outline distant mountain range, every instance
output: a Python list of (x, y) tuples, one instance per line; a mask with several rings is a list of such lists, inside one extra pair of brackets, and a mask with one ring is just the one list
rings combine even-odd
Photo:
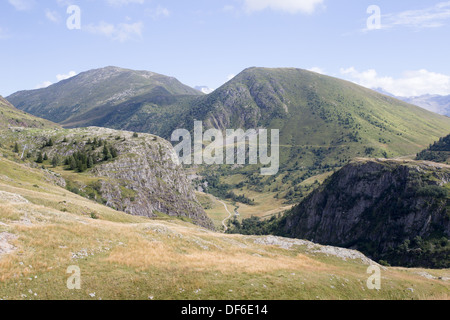
[(434, 95), (422, 95), (424, 96), (405, 98), (399, 98), (407, 102), (437, 113), (448, 116), (450, 117), (450, 95), (446, 96)]
[(404, 97), (396, 96), (378, 87), (375, 91), (398, 99), (406, 102), (423, 108), (430, 111), (443, 115), (450, 116), (450, 95), (446, 96), (438, 95), (431, 95), (429, 94), (420, 96), (412, 97)]

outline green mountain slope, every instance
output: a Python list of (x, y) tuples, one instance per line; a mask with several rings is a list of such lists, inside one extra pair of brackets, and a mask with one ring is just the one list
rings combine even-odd
[[(113, 67), (106, 67), (85, 72), (66, 80), (60, 82), (43, 89), (17, 92), (6, 99), (18, 108), (38, 116), (60, 123), (67, 127), (79, 127), (91, 125), (93, 121), (101, 123), (103, 118), (107, 118), (109, 114), (117, 111), (116, 107), (125, 101), (129, 101), (144, 96), (148, 99), (155, 100), (173, 99), (177, 96), (190, 95), (202, 95), (196, 90), (184, 85), (174, 78), (147, 71), (137, 71)], [(131, 114), (132, 110), (125, 110)], [(99, 110), (93, 113), (92, 110)]]
[(431, 138), (439, 139), (439, 133), (450, 130), (450, 119), (380, 94), (349, 82), (299, 69), (275, 69), (251, 68), (244, 71), (222, 87), (209, 95), (198, 99), (199, 105), (192, 109), (193, 118), (202, 119), (209, 125), (221, 128), (234, 128), (238, 127), (253, 128), (260, 127), (277, 128), (281, 130), (281, 144), (292, 147), (318, 146), (322, 148), (345, 146), (355, 147), (361, 152), (367, 147), (375, 148), (374, 154), (384, 151), (393, 155), (409, 153), (421, 146), (427, 145)]

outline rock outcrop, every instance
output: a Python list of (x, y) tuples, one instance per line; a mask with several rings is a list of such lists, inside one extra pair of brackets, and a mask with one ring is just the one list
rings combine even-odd
[[(179, 163), (176, 153), (169, 142), (153, 135), (145, 134), (140, 134), (138, 138), (133, 138), (131, 132), (120, 132), (126, 140), (114, 145), (117, 149), (119, 154), (117, 159), (97, 165), (92, 169), (91, 174), (100, 178), (108, 178), (100, 180), (102, 197), (107, 200), (107, 205), (133, 215), (156, 217), (161, 213), (171, 216), (184, 217), (199, 225), (212, 229), (213, 225), (205, 213), (195, 196), (194, 190), (182, 167)], [(105, 131), (105, 129), (97, 128), (90, 128), (90, 130)]]
[(435, 267), (450, 267), (450, 245), (448, 239), (450, 235), (450, 198), (449, 194), (450, 166), (443, 164), (424, 162), (387, 160), (367, 160), (359, 159), (348, 165), (333, 175), (318, 189), (283, 218), (280, 223), (282, 234), (286, 236), (311, 240), (317, 243), (357, 249), (375, 260), (384, 260), (395, 265)]

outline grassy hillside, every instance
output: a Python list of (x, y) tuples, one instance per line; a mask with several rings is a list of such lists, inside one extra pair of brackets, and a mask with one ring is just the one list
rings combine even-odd
[(17, 109), (6, 100), (0, 96), (0, 130), (11, 128), (19, 127), (36, 128), (55, 128), (59, 126), (46, 120), (31, 115), (23, 111)]
[[(223, 128), (234, 128), (239, 127), (252, 128), (261, 127), (281, 129), (281, 144), (284, 149), (285, 161), (294, 158), (308, 147), (309, 153), (322, 151), (322, 156), (335, 158), (338, 162), (358, 153), (367, 153), (380, 156), (385, 152), (390, 156), (410, 154), (422, 146), (427, 146), (432, 138), (438, 139), (440, 133), (448, 131), (450, 127), (450, 119), (427, 111), (342, 80), (298, 69), (274, 69), (252, 68), (244, 71), (231, 81), (208, 96), (198, 98), (205, 103), (192, 111), (197, 119), (205, 119), (209, 124)], [(339, 158), (339, 150), (343, 153), (346, 148), (350, 148), (350, 155), (347, 151)], [(312, 156), (313, 163), (320, 157)]]
[[(448, 270), (388, 268), (382, 270), (381, 290), (370, 290), (366, 287), (368, 262), (353, 252), (353, 258), (328, 248), (304, 242), (272, 237), (257, 237), (220, 234), (169, 218), (157, 220), (131, 216), (78, 196), (49, 182), (43, 171), (10, 161), (0, 157), (0, 298), (5, 300), (74, 299), (92, 300), (123, 299), (193, 299), (445, 299), (449, 298)], [(79, 266), (81, 273), (81, 290), (69, 290), (66, 285), (70, 275), (66, 272), (69, 266)]]

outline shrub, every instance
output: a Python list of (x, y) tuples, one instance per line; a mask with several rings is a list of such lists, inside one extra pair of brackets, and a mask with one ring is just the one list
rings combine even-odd
[(420, 196), (426, 197), (441, 198), (445, 198), (449, 195), (447, 189), (436, 185), (429, 185), (419, 189), (417, 193)]

